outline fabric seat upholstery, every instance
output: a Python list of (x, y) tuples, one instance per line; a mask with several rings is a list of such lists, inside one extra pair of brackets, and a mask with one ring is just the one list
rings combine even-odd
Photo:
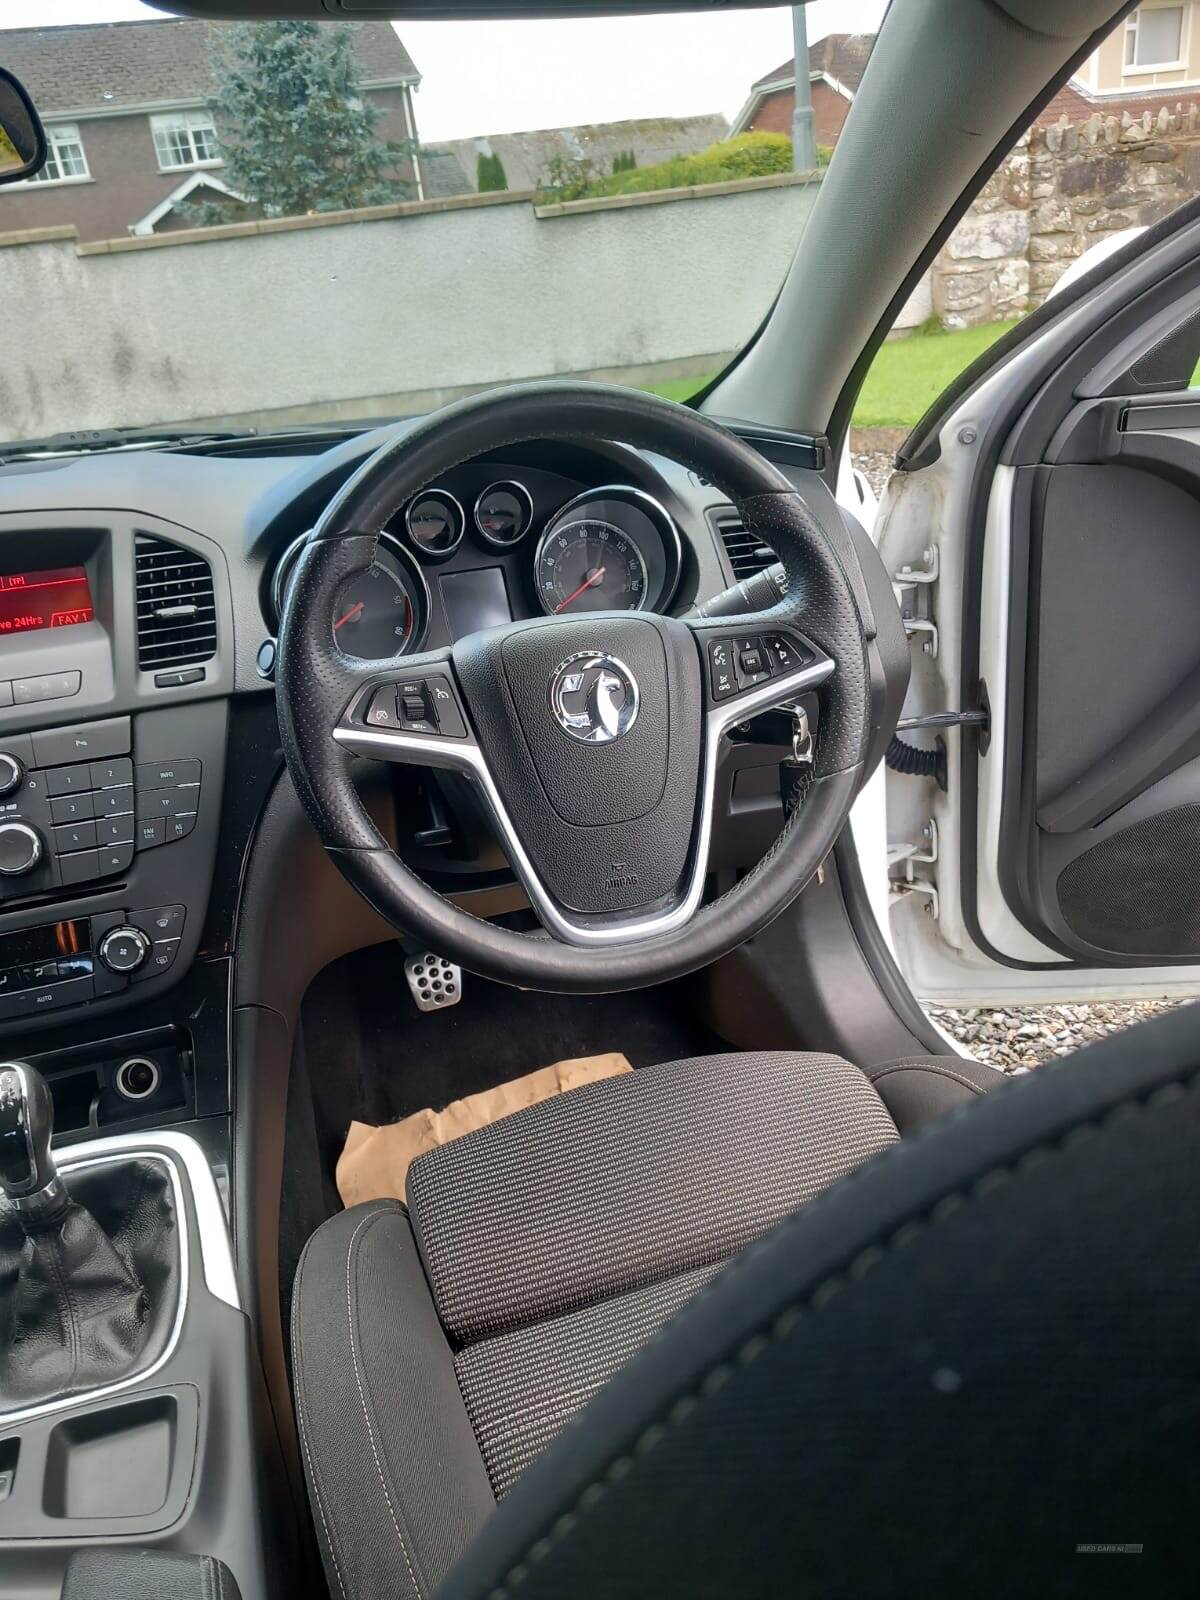
[(409, 1169), (407, 1209), (395, 1201), (372, 1202), (333, 1217), (311, 1239), (298, 1269), (293, 1308), (294, 1373), (302, 1452), (331, 1592), (351, 1600), (380, 1595), (427, 1600), (528, 1464), (633, 1354), (740, 1249), (872, 1156), (898, 1142), (897, 1125), (865, 1074), (837, 1056), (764, 1052), (697, 1058), (644, 1069), (560, 1096), (430, 1152)]

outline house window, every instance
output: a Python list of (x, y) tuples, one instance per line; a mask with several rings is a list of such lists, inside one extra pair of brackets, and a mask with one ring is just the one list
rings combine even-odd
[(72, 124), (46, 126), (47, 158), (44, 167), (27, 181), (33, 183), (57, 183), (88, 180), (90, 176), (78, 127)]
[(1126, 21), (1124, 62), (1127, 69), (1149, 69), (1182, 65), (1184, 7), (1178, 6), (1142, 7), (1132, 13)]
[(173, 171), (221, 164), (221, 159), (212, 114), (205, 109), (151, 116), (151, 127), (160, 170)]

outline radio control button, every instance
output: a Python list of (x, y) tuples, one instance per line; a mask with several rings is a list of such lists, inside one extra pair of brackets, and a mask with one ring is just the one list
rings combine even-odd
[(128, 754), (131, 747), (131, 726), (129, 716), (98, 722), (73, 725), (35, 733), (31, 736), (37, 765), (56, 766), (75, 761), (94, 760)]
[(8, 752), (0, 752), (0, 796), (5, 796), (15, 791), (20, 785), (24, 776), (24, 766), (18, 757)]
[(136, 786), (139, 791), (189, 784), (198, 784), (201, 779), (201, 761), (196, 758), (180, 758), (161, 762), (138, 762), (136, 770)]
[(49, 803), (52, 822), (56, 825), (92, 819), (94, 814), (93, 795), (89, 793), (62, 796), (51, 799)]
[(78, 764), (49, 770), (45, 775), (46, 791), (52, 797), (89, 791), (93, 786), (90, 780), (90, 770), (88, 764)]
[(42, 858), (43, 852), (42, 840), (37, 831), (25, 823), (15, 820), (0, 823), (0, 874), (7, 876), (20, 876), (32, 870)]
[(66, 887), (91, 881), (99, 876), (98, 854), (95, 849), (86, 849), (77, 853), (61, 856), (59, 860), (59, 869), (63, 886)]
[(90, 764), (90, 788), (99, 789), (131, 784), (133, 780), (133, 763), (130, 757), (122, 757), (107, 761), (95, 761)]
[(165, 819), (161, 817), (152, 817), (137, 822), (136, 827), (135, 841), (138, 849), (147, 849), (164, 844), (166, 836), (165, 832), (166, 824)]
[(61, 853), (74, 852), (93, 847), (97, 844), (97, 835), (96, 824), (91, 821), (83, 821), (78, 823), (61, 825), (54, 828), (54, 848)]
[(165, 832), (166, 843), (183, 839), (189, 835), (196, 823), (196, 812), (181, 812), (166, 819)]
[(132, 786), (128, 784), (113, 788), (100, 790), (93, 795), (94, 810), (97, 817), (105, 817), (133, 811), (133, 798), (134, 792)]
[(102, 848), (109, 845), (128, 844), (134, 842), (135, 820), (132, 814), (126, 813), (117, 816), (101, 818), (96, 823), (96, 844)]
[(134, 845), (130, 842), (105, 847), (98, 850), (99, 875), (103, 876), (127, 870), (132, 862), (134, 854)]

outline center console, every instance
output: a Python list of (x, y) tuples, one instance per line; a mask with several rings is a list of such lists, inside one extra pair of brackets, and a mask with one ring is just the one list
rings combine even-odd
[(233, 680), (233, 628), (227, 576), (220, 548), (202, 536), (148, 519), (77, 525), (43, 511), (21, 519), (0, 516), (0, 1041), (85, 1015), (98, 1018), (166, 991), (186, 973), (197, 952), (210, 891), (224, 773), (229, 691)]

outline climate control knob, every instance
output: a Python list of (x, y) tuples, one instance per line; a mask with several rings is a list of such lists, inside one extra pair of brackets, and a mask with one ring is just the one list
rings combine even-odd
[(0, 823), (0, 875), (11, 876), (20, 876), (32, 870), (42, 858), (43, 848), (42, 840), (38, 832), (28, 824), (17, 820), (11, 820)]
[(20, 786), (24, 776), (24, 766), (19, 758), (7, 752), (0, 751), (0, 797), (10, 794)]
[(127, 975), (141, 969), (151, 952), (151, 941), (143, 931), (133, 926), (120, 926), (110, 930), (101, 937), (97, 953), (101, 962), (110, 972), (120, 975)]

